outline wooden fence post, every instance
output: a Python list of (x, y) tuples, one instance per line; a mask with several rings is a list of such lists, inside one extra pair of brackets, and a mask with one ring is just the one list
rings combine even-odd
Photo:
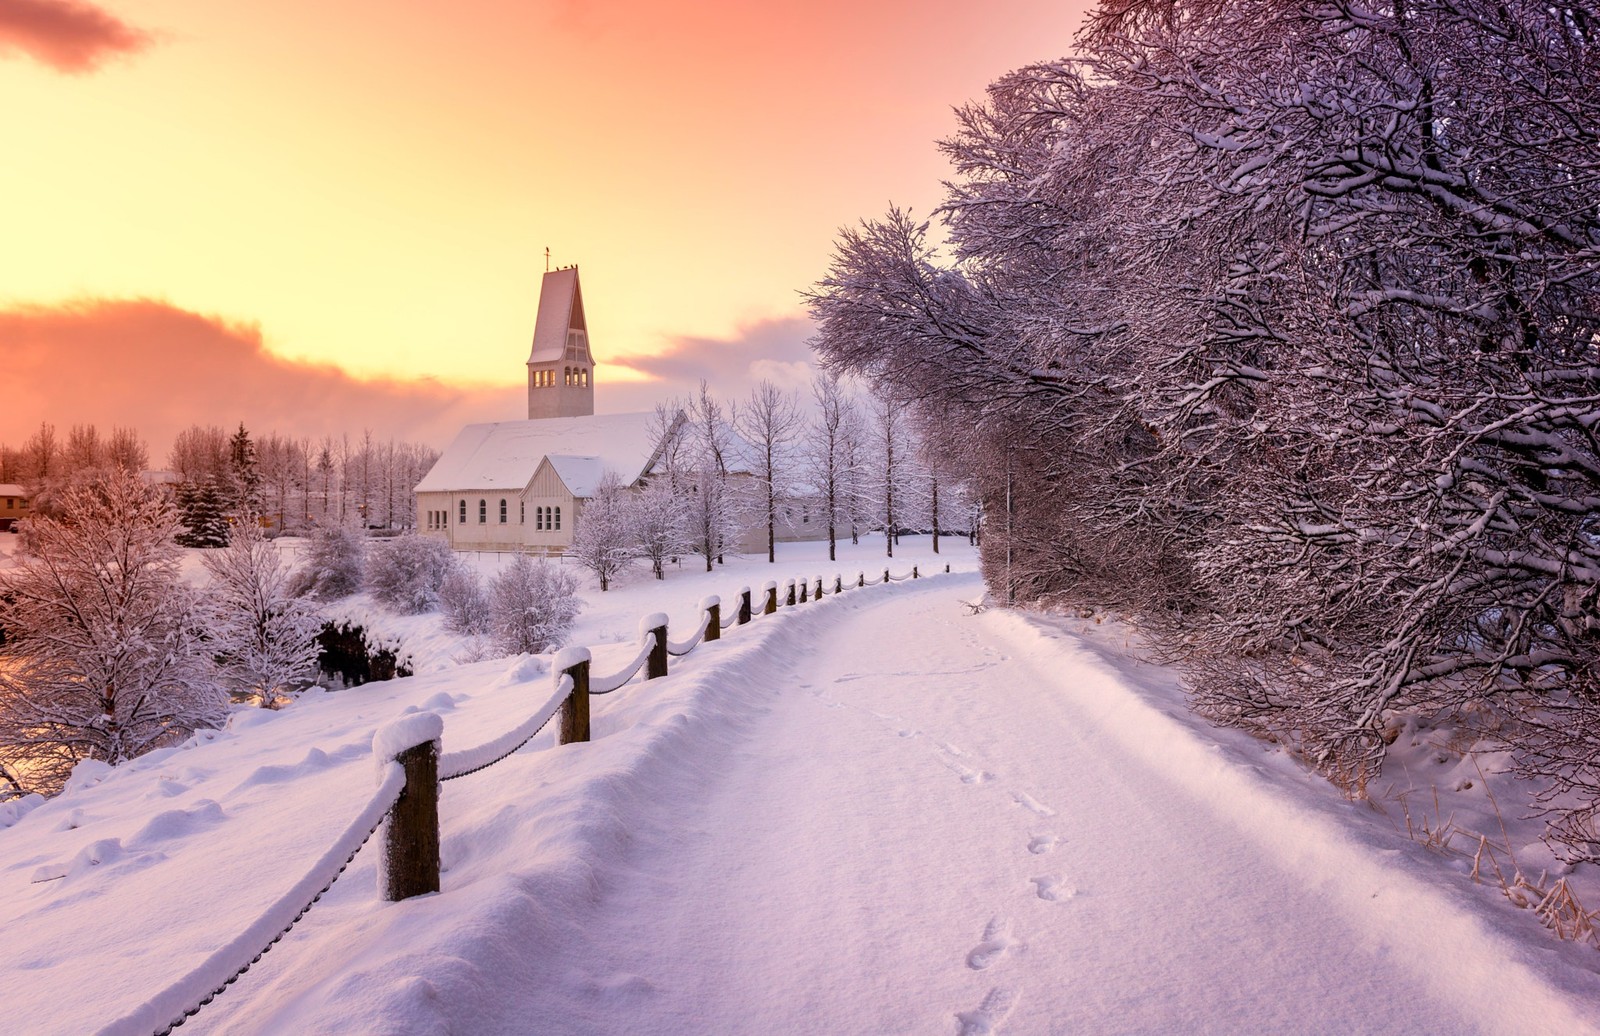
[(886, 585), (891, 582), (890, 570), (886, 568), (883, 574), (883, 581)]
[(552, 675), (558, 686), (563, 675), (571, 675), (573, 688), (561, 708), (561, 724), (558, 737), (558, 745), (591, 741), (589, 689), (591, 666), (591, 654), (586, 647), (568, 647), (557, 652), (552, 663)]
[(764, 598), (763, 613), (768, 615), (775, 614), (777, 609), (777, 583), (770, 581), (764, 585)]
[(822, 577), (819, 576), (815, 592), (815, 597), (820, 600), (824, 595), (824, 583)]
[(864, 571), (859, 573), (858, 574), (858, 582), (857, 584), (858, 588), (864, 588), (865, 584)]
[(837, 594), (842, 593), (843, 586), (842, 583), (842, 575), (836, 575), (834, 593)]
[(720, 598), (716, 596), (709, 596), (701, 600), (700, 607), (708, 616), (706, 623), (706, 630), (703, 641), (715, 641), (720, 639)]
[(373, 755), (379, 766), (380, 781), (387, 772), (387, 763), (398, 762), (405, 771), (405, 784), (384, 825), (379, 873), (380, 896), (389, 902), (440, 891), (439, 804), (438, 756), (444, 721), (435, 713), (417, 713), (381, 727), (373, 739)]
[(795, 580), (789, 579), (786, 585), (786, 607), (794, 607), (796, 603), (796, 595)]
[(668, 676), (667, 629), (667, 616), (663, 613), (653, 613), (641, 619), (639, 629), (641, 637), (652, 637), (653, 641), (646, 664), (646, 679), (655, 679)]
[(919, 571), (918, 566), (914, 565), (912, 572), (912, 579), (919, 579)]
[(944, 570), (945, 574), (950, 574), (950, 563), (945, 563)]
[(751, 588), (742, 586), (740, 594), (740, 602), (737, 621), (740, 625), (747, 624), (751, 621), (752, 613)]
[(799, 582), (799, 595), (798, 599), (800, 603), (806, 603), (808, 599), (809, 583), (808, 579)]

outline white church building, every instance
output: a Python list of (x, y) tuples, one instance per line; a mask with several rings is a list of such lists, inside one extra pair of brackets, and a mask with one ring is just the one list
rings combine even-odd
[(614, 471), (626, 487), (650, 472), (658, 459), (654, 413), (594, 415), (593, 357), (590, 349), (578, 271), (575, 265), (544, 274), (531, 352), (528, 361), (528, 420), (469, 425), (460, 432), (415, 489), (420, 532), (441, 536), (455, 549), (562, 553), (569, 545), (584, 502), (593, 495), (606, 471)]
[[(577, 266), (544, 273), (531, 352), (528, 361), (528, 420), (468, 425), (455, 438), (416, 488), (419, 531), (444, 538), (453, 549), (561, 554), (569, 547), (585, 502), (593, 496), (607, 471), (615, 472), (624, 487), (633, 488), (655, 471), (661, 459), (659, 419), (655, 413), (594, 414), (594, 369)], [(821, 522), (812, 523), (803, 504), (784, 508), (778, 531), (779, 540), (815, 539), (827, 534)], [(748, 529), (737, 548), (741, 553), (765, 548), (765, 529)], [(736, 481), (748, 480), (750, 469), (737, 461), (730, 470)]]

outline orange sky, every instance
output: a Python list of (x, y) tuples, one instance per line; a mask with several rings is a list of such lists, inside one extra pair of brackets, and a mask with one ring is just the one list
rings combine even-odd
[[(357, 377), (514, 387), (521, 381), (546, 245), (557, 264), (580, 262), (591, 335), (602, 360), (690, 353), (743, 376), (779, 331), (803, 341), (797, 292), (824, 273), (836, 228), (899, 202), (927, 212), (947, 171), (933, 143), (953, 128), (949, 109), (1013, 66), (1066, 53), (1085, 4), (1041, 0), (721, 3), (354, 0), (0, 0), (1, 192), (7, 200), (0, 257), (0, 313), (91, 312), (101, 321), (124, 311), (101, 303), (149, 299), (229, 325), (258, 326), (261, 347), (278, 358), (336, 365)], [(24, 403), (1, 408), (0, 442), (16, 442), (43, 418), (65, 425), (94, 416), (36, 412)], [(633, 405), (632, 393), (606, 397), (619, 380), (665, 377), (671, 362), (597, 373), (601, 410)], [(231, 424), (249, 408), (247, 398), (197, 401), (194, 420)], [(161, 367), (164, 346), (129, 331), (122, 345), (145, 369)], [(101, 379), (105, 393), (144, 391), (137, 373)]]

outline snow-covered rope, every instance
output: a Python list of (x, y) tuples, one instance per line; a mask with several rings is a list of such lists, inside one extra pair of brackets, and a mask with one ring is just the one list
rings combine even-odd
[(639, 654), (618, 673), (610, 677), (596, 678), (591, 676), (590, 689), (589, 694), (594, 695), (609, 693), (623, 686), (637, 673), (647, 660), (654, 645), (653, 638), (646, 638), (640, 649)]
[(157, 1036), (166, 1036), (191, 1018), (263, 958), (328, 891), (376, 831), (399, 798), (405, 784), (404, 768), (391, 760), (374, 795), (336, 841), (295, 885), (270, 905), (255, 922), (186, 975), (149, 998), (146, 1002), (102, 1030), (106, 1033), (154, 1032)]
[(563, 674), (557, 684), (555, 694), (526, 721), (507, 733), (483, 745), (442, 755), (439, 760), (440, 782), (449, 781), (483, 770), (507, 758), (519, 750), (545, 727), (574, 689), (571, 675)]
[(696, 647), (704, 637), (709, 627), (710, 613), (709, 609), (712, 605), (721, 603), (716, 597), (709, 597), (702, 600), (699, 606), (702, 612), (702, 616), (697, 632), (685, 642), (679, 643), (674, 643), (669, 639), (667, 645), (668, 655), (675, 657), (681, 657), (686, 655)]

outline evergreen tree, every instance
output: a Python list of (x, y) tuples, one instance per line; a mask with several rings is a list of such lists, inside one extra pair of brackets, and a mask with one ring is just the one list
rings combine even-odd
[(256, 448), (242, 421), (237, 431), (229, 440), (228, 491), (227, 505), (233, 515), (240, 516), (248, 512), (255, 515), (259, 512), (261, 479)]
[(226, 510), (226, 493), (220, 480), (215, 476), (208, 476), (203, 481), (180, 483), (176, 495), (182, 526), (176, 537), (176, 543), (186, 547), (211, 548), (227, 546), (229, 539), (229, 526)]

